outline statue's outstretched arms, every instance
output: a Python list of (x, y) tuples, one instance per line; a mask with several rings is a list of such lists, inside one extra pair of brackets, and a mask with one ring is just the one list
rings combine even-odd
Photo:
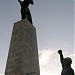
[(33, 5), (34, 4), (33, 0), (29, 0), (29, 3)]
[(58, 50), (58, 52), (60, 56), (60, 61), (62, 65), (63, 68), (63, 62), (64, 58), (62, 52), (62, 50)]

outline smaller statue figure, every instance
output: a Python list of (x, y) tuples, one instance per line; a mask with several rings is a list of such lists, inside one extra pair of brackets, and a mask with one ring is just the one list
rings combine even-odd
[(33, 0), (26, 0), (22, 1), (18, 0), (19, 4), (20, 2), (21, 8), (21, 16), (22, 20), (26, 18), (30, 21), (31, 25), (32, 24), (32, 20), (31, 15), (29, 8), (28, 9), (29, 4), (32, 4), (33, 6)]
[(74, 71), (71, 67), (72, 61), (72, 59), (68, 57), (66, 58), (63, 57), (62, 50), (58, 50), (58, 52), (60, 56), (60, 61), (62, 65), (62, 71), (61, 75), (74, 75)]

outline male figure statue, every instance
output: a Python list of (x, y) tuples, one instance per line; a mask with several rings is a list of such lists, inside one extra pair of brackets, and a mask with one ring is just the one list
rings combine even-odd
[(58, 50), (58, 52), (60, 56), (60, 61), (62, 65), (62, 71), (61, 75), (74, 75), (74, 71), (71, 67), (72, 62), (71, 58), (68, 57), (66, 58), (63, 57), (62, 50)]
[(22, 20), (26, 18), (30, 21), (31, 25), (32, 24), (32, 20), (29, 8), (28, 9), (29, 4), (32, 4), (33, 6), (33, 0), (26, 0), (22, 1), (18, 0), (19, 4), (20, 2), (21, 8), (21, 16)]

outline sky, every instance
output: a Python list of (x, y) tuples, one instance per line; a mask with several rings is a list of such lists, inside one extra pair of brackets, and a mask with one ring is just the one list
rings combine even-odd
[[(29, 7), (31, 12), (33, 23), (34, 26), (36, 27), (37, 35), (38, 51), (39, 55), (40, 71), (40, 75), (60, 75), (61, 71), (61, 66), (59, 58), (59, 54), (56, 52), (60, 49), (62, 49), (64, 56), (65, 57), (69, 56), (70, 57), (71, 57), (73, 62), (72, 64), (72, 68), (75, 69), (74, 60), (75, 55), (74, 52), (74, 21), (74, 1), (72, 0), (32, 0), (34, 1), (34, 5), (30, 5)], [(7, 58), (8, 53), (9, 49), (10, 42), (11, 38), (12, 31), (14, 23), (20, 20), (21, 20), (20, 10), (20, 6), (18, 2), (18, 0), (1, 0), (0, 3), (0, 75), (3, 75), (5, 71), (5, 69)]]

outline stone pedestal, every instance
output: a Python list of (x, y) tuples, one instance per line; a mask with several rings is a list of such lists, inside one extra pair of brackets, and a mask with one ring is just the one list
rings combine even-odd
[(9, 51), (7, 62), (6, 66), (5, 75), (40, 75), (39, 66), (38, 51), (37, 45), (36, 30), (34, 26), (26, 19), (19, 21), (15, 23), (14, 24), (12, 35), (11, 40)]

